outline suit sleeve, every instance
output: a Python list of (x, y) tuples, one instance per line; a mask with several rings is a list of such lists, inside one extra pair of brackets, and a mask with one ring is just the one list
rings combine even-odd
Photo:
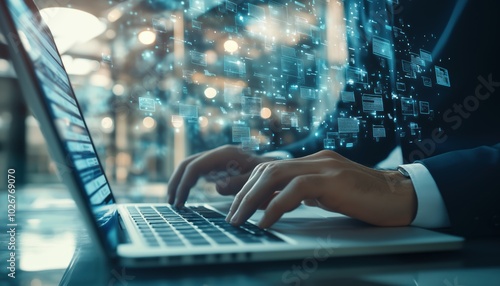
[(500, 144), (492, 146), (484, 146), (472, 149), (453, 151), (422, 160), (420, 161), (430, 172), (438, 187), (446, 206), (452, 228), (455, 233), (466, 237), (500, 235)]

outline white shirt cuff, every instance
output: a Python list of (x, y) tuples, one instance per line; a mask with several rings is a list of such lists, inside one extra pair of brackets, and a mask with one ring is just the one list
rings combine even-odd
[(411, 225), (426, 228), (441, 228), (450, 226), (449, 218), (447, 212), (444, 202), (437, 186), (431, 174), (423, 164), (417, 163), (402, 165), (400, 167), (407, 171), (409, 174), (413, 184), (417, 198), (418, 206), (416, 215)]

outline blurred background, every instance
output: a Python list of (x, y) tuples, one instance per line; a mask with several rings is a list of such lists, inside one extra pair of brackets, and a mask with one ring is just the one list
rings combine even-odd
[[(259, 152), (270, 151), (309, 135), (335, 104), (344, 83), (342, 70), (348, 60), (342, 1), (310, 1), (134, 0), (125, 1), (79, 0), (35, 0), (55, 39), (108, 178), (114, 185), (139, 185), (147, 183), (167, 183), (174, 169), (186, 156), (226, 144), (241, 144), (243, 148)], [(50, 183), (59, 182), (36, 121), (25, 106), (5, 45), (0, 46), (0, 161), (3, 168), (17, 168), (18, 183)]]

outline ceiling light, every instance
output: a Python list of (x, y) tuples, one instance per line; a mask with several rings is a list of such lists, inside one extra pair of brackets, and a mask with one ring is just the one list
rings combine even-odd
[(212, 87), (209, 87), (205, 89), (204, 94), (207, 98), (211, 99), (215, 97), (217, 95), (217, 91), (216, 89)]
[(156, 122), (154, 118), (148, 116), (143, 119), (143, 124), (145, 128), (149, 129), (153, 128), (156, 124)]
[(52, 7), (43, 9), (39, 12), (53, 34), (55, 41), (60, 52), (63, 53), (69, 49), (74, 45), (78, 43), (84, 43), (94, 38), (103, 33), (106, 29), (106, 25), (95, 16), (89, 13), (77, 9), (61, 7)]
[(237, 42), (233, 40), (227, 40), (224, 44), (224, 48), (227, 52), (232, 53), (236, 52), (238, 50), (239, 46)]
[(114, 22), (121, 18), (123, 14), (121, 10), (117, 8), (115, 8), (108, 13), (107, 18), (110, 22)]
[(267, 119), (271, 117), (272, 113), (271, 109), (270, 109), (266, 107), (264, 107), (263, 109), (262, 107), (260, 114), (263, 119)]
[(112, 118), (108, 117), (104, 117), (101, 121), (101, 130), (107, 133), (109, 133), (113, 131), (114, 127), (114, 123)]
[(141, 31), (138, 35), (138, 38), (141, 43), (145, 45), (149, 45), (155, 42), (156, 38), (156, 34), (153, 32), (149, 30), (143, 30), (145, 31)]
[(121, 84), (115, 84), (112, 89), (113, 93), (118, 96), (119, 96), (123, 95), (125, 91), (125, 87)]
[(73, 75), (79, 75), (81, 76), (90, 74), (92, 72), (96, 71), (100, 68), (100, 64), (98, 61), (81, 58), (74, 58), (68, 55), (64, 55), (61, 57), (64, 64), (66, 70), (68, 74)]

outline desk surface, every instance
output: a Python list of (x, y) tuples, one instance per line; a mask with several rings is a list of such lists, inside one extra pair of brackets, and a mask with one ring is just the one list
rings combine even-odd
[[(70, 198), (66, 195), (63, 187), (46, 189), (32, 188), (20, 194), (18, 202), (16, 244), (16, 279), (7, 278), (8, 243), (9, 239), (5, 223), (1, 224), (0, 245), (1, 265), (0, 269), (1, 281), (6, 281), (16, 285), (184, 285), (413, 285), (443, 285), (447, 286), (464, 285), (500, 285), (500, 242), (498, 238), (477, 239), (467, 241), (463, 250), (448, 252), (333, 258), (313, 263), (303, 260), (242, 264), (181, 267), (165, 269), (138, 270), (108, 266), (100, 263), (84, 230), (82, 221)], [(0, 209), (5, 210), (3, 201)]]

